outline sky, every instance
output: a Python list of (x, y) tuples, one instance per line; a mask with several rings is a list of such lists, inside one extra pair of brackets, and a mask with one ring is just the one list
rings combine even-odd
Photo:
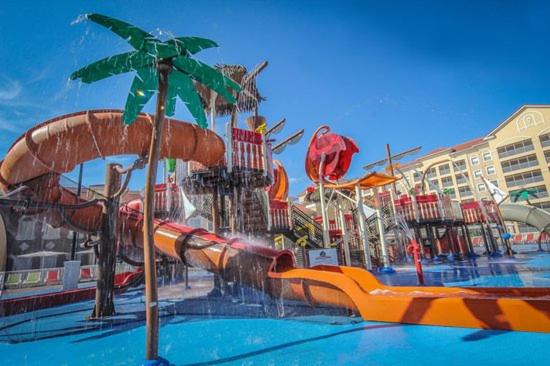
[[(97, 1), (91, 0), (25, 1), (1, 0), (0, 6), (0, 156), (4, 155), (15, 139), (33, 125), (62, 114), (95, 108), (123, 108), (133, 74), (120, 75), (92, 84), (81, 84), (67, 80), (73, 71), (103, 57), (131, 50), (126, 42), (102, 27), (86, 21), (76, 21), (81, 14), (96, 12), (124, 20), (161, 37), (191, 35), (214, 39), (221, 47), (200, 52), (195, 57), (207, 63), (243, 64), (250, 69), (263, 60), (269, 61), (269, 67), (258, 77), (258, 88), (267, 99), (259, 108), (270, 123), (286, 116), (287, 126), (277, 137), (282, 138), (300, 128), (306, 129), (303, 140), (276, 157), (284, 163), (290, 178), (292, 195), (296, 195), (311, 183), (303, 171), (307, 142), (319, 125), (328, 124), (334, 132), (353, 138), (359, 147), (347, 176), (353, 178), (363, 174), (362, 165), (385, 157), (385, 144), (389, 143), (394, 153), (421, 144), (424, 153), (437, 147), (451, 145), (484, 135), (524, 104), (550, 103), (550, 3), (526, 1), (230, 1), (213, 0)], [(100, 184), (104, 178), (104, 161), (96, 161), (84, 165), (84, 184)], [(191, 121), (191, 117), (183, 104), (178, 104), (175, 118)], [(142, 171), (133, 177), (132, 188), (142, 188), (144, 175)], [(108, 160), (128, 164), (132, 159), (123, 157)], [(144, 110), (152, 113), (155, 104), (152, 100)]]

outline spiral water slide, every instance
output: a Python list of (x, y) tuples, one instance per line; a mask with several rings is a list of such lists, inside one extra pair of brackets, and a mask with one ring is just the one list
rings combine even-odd
[[(322, 266), (305, 269), (295, 267), (294, 255), (289, 251), (250, 245), (237, 238), (228, 239), (203, 230), (163, 221), (156, 221), (155, 246), (160, 252), (217, 274), (228, 281), (244, 284), (265, 292), (274, 297), (303, 301), (313, 306), (324, 305), (345, 308), (360, 314), (364, 320), (493, 329), (550, 332), (550, 289), (522, 288), (483, 288), (402, 287), (384, 286), (369, 272), (359, 268), (336, 266)], [(151, 124), (150, 116), (142, 114), (132, 126), (124, 127), (121, 119), (122, 111), (104, 110), (74, 113), (48, 121), (31, 129), (11, 147), (0, 167), (0, 184), (5, 191), (11, 191), (21, 186), (27, 186), (36, 200), (67, 205), (84, 203), (81, 199), (59, 185), (59, 174), (71, 171), (79, 163), (97, 158), (121, 154), (144, 155), (148, 149)], [(168, 119), (163, 135), (161, 156), (197, 161), (207, 166), (215, 165), (224, 154), (224, 142), (213, 132), (200, 129), (191, 124)], [(46, 216), (53, 222), (86, 231), (97, 231), (101, 222), (101, 206), (92, 202), (89, 206), (66, 212), (62, 217), (53, 212)], [(141, 203), (135, 201), (121, 208), (122, 245), (141, 247), (142, 216), (140, 210)]]
[(550, 235), (550, 214), (548, 211), (532, 206), (510, 203), (504, 203), (500, 205), (500, 208), (504, 221), (514, 221), (524, 223), (536, 228), (540, 232), (545, 232)]

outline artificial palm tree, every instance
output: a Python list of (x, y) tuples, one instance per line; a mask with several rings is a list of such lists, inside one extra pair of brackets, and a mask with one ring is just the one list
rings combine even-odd
[(534, 188), (524, 188), (511, 192), (510, 193), (510, 197), (511, 201), (515, 203), (519, 200), (525, 200), (528, 205), (532, 205), (531, 204), (529, 200), (531, 198), (538, 198), (538, 190)]
[(207, 124), (202, 103), (194, 85), (193, 80), (213, 90), (231, 103), (235, 103), (235, 93), (240, 91), (240, 85), (204, 63), (191, 58), (193, 54), (205, 49), (218, 46), (213, 40), (195, 37), (179, 37), (164, 41), (159, 40), (149, 33), (122, 21), (98, 14), (87, 14), (86, 18), (109, 29), (127, 41), (134, 50), (97, 61), (73, 73), (71, 79), (79, 79), (85, 83), (91, 83), (111, 76), (133, 71), (137, 73), (132, 83), (127, 99), (123, 119), (124, 123), (132, 124), (146, 103), (157, 92), (156, 109), (149, 151), (146, 178), (144, 206), (144, 257), (146, 296), (146, 325), (147, 331), (146, 348), (146, 359), (153, 360), (158, 359), (158, 319), (157, 290), (153, 236), (154, 188), (160, 151), (160, 141), (163, 128), (165, 114), (171, 116), (175, 111), (176, 97), (181, 98), (201, 128), (205, 128)]

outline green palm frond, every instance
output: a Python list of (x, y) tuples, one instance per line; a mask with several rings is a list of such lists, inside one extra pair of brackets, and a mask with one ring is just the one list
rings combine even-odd
[(108, 57), (93, 63), (71, 74), (70, 78), (73, 80), (80, 78), (85, 83), (90, 83), (115, 75), (137, 70), (146, 67), (155, 67), (155, 58), (143, 52), (133, 51), (114, 56)]
[(450, 195), (454, 193), (456, 191), (452, 188), (447, 188), (443, 189), (442, 193), (446, 195)]
[(211, 48), (218, 47), (217, 43), (209, 39), (197, 37), (177, 37), (165, 42), (167, 44), (173, 45), (179, 50), (183, 49), (187, 51), (191, 55), (195, 54), (205, 49)]
[(533, 188), (525, 188), (510, 192), (511, 200), (512, 202), (516, 202), (519, 200), (527, 200), (531, 197), (536, 198), (538, 198), (538, 190)]
[[(186, 75), (175, 70), (169, 74), (169, 84), (168, 99), (172, 95), (172, 99), (167, 102), (166, 112), (168, 116), (173, 115), (173, 111), (175, 108), (175, 96), (177, 95), (184, 103), (201, 128), (205, 128), (208, 126), (200, 96), (196, 90), (192, 80)], [(171, 114), (168, 113), (170, 109)]]
[(137, 50), (145, 50), (146, 43), (155, 42), (160, 42), (153, 35), (130, 24), (110, 17), (99, 14), (86, 14), (85, 16), (87, 19), (92, 21), (107, 28), (127, 41), (131, 46)]
[(144, 68), (138, 70), (131, 86), (131, 88), (127, 98), (123, 120), (125, 124), (129, 124), (133, 123), (145, 105), (155, 93), (158, 88), (158, 75), (155, 68)]
[(86, 18), (109, 29), (127, 41), (136, 50), (99, 60), (73, 73), (71, 79), (80, 79), (87, 84), (115, 75), (133, 71), (137, 72), (128, 95), (123, 119), (126, 124), (132, 123), (158, 88), (158, 81), (157, 62), (172, 64), (172, 70), (169, 75), (167, 97), (165, 108), (166, 115), (171, 116), (175, 113), (175, 107), (177, 96), (183, 101), (199, 125), (205, 129), (207, 124), (202, 103), (193, 83), (194, 80), (213, 90), (224, 98), (230, 103), (236, 103), (235, 93), (240, 92), (241, 86), (237, 83), (217, 70), (201, 62), (188, 57), (202, 50), (218, 46), (213, 40), (197, 37), (177, 37), (164, 42), (157, 39), (152, 35), (128, 23), (99, 14), (87, 14)]
[(176, 57), (173, 61), (175, 67), (200, 83), (212, 89), (225, 98), (229, 103), (236, 103), (236, 97), (226, 89), (229, 87), (237, 92), (241, 90), (241, 88), (236, 82), (225, 76), (215, 69), (197, 60), (183, 57)]

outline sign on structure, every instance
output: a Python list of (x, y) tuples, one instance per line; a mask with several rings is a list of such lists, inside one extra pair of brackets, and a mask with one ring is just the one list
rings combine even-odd
[(309, 250), (308, 253), (309, 262), (309, 266), (324, 265), (338, 265), (338, 259), (337, 252), (335, 248), (328, 248), (326, 249), (321, 249)]

